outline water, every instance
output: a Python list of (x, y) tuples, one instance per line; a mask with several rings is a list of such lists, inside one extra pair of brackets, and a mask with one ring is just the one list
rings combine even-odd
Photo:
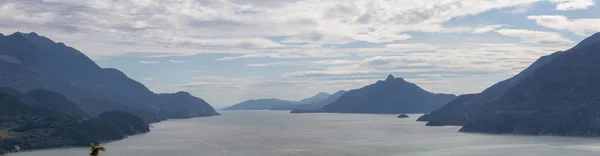
[[(551, 155), (561, 156), (570, 155), (584, 156), (589, 155), (600, 155), (600, 138), (582, 138), (570, 137), (491, 135), (457, 133), (458, 127), (425, 127), (423, 123), (414, 121), (418, 115), (413, 115), (408, 119), (397, 119), (395, 115), (341, 114), (291, 114), (281, 111), (224, 111), (222, 116), (215, 117), (165, 121), (154, 125), (150, 133), (130, 137), (124, 140), (103, 144), (109, 150), (100, 156), (325, 156), (451, 156), (516, 155), (527, 156), (542, 155), (546, 156)], [(72, 148), (37, 151), (13, 154), (8, 156), (87, 156), (89, 148)]]

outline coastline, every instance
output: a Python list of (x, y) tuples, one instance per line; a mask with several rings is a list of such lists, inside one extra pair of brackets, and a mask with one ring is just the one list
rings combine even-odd
[[(11, 154), (17, 153), (28, 152), (40, 151), (47, 150), (62, 149), (81, 148), (87, 148), (87, 146), (62, 146), (60, 147), (56, 147), (40, 148), (24, 150), (21, 150), (16, 152), (12, 152), (0, 153), (0, 156), (7, 156)], [(132, 135), (125, 136), (124, 138), (115, 140), (105, 141), (100, 142), (99, 146), (105, 143), (109, 143), (111, 142), (124, 140), (130, 137), (131, 136), (135, 136), (145, 134), (152, 132), (152, 129), (149, 130), (151, 131), (144, 133), (139, 133)], [(209, 116), (202, 116), (186, 118), (181, 118), (179, 119), (186, 120), (184, 119), (203, 118), (217, 116), (218, 116), (222, 115), (218, 113), (217, 114)], [(168, 120), (163, 120), (159, 122), (148, 123), (149, 127), (151, 128), (155, 127), (152, 125), (156, 124), (164, 122), (162, 121), (174, 120), (176, 119), (166, 119)]]
[[(8, 156), (8, 155), (16, 153), (31, 152), (46, 150), (63, 149), (79, 148), (83, 148), (85, 146), (66, 146), (62, 147), (58, 147), (42, 148), (26, 150), (22, 150), (17, 152), (9, 152), (1, 154), (0, 155), (1, 156)], [(119, 140), (114, 140), (117, 141)]]

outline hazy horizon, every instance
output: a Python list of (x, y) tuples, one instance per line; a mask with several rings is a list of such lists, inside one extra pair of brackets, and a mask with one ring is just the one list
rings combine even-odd
[(165, 0), (86, 1), (70, 0), (8, 0), (0, 2), (0, 33), (7, 35), (17, 32), (33, 32), (78, 49), (104, 68), (117, 68), (157, 93), (181, 91), (187, 91), (204, 99), (216, 108), (223, 108), (248, 99), (273, 98), (296, 100), (312, 96), (320, 92), (334, 93), (339, 90), (356, 89), (383, 79), (389, 74), (406, 79), (431, 92), (455, 94), (477, 93), (497, 82), (513, 76), (541, 56), (567, 49), (591, 34), (600, 31), (600, 26), (589, 23), (600, 23), (600, 9), (595, 0), (473, 0), (417, 1), (408, 0), (371, 2), (367, 0), (333, 1), (286, 0), (280, 1), (256, 0), (185, 0), (177, 2)]

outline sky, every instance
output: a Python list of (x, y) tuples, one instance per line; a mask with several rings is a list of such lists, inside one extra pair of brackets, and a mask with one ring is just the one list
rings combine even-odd
[(497, 82), (515, 75), (541, 56), (570, 48), (586, 37), (600, 30), (600, 8), (596, 0), (242, 0), (3, 0), (0, 3), (0, 33), (9, 34), (16, 32), (34, 32), (58, 42), (62, 42), (81, 51), (103, 67), (117, 68), (157, 93), (185, 91), (204, 99), (215, 107), (220, 108), (250, 99), (271, 98), (298, 100), (322, 92), (356, 89), (385, 78), (389, 74), (406, 79), (431, 92), (456, 94), (477, 93)]

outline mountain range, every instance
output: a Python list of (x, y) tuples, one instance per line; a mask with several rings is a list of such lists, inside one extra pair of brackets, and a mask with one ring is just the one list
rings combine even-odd
[(302, 104), (298, 105), (293, 108), (292, 113), (300, 111), (314, 110), (318, 110), (327, 105), (339, 99), (343, 94), (347, 93), (347, 91), (343, 90), (341, 90), (337, 92), (320, 101), (315, 102), (307, 104)]
[(465, 132), (498, 133), (505, 133), (535, 135), (589, 136), (600, 136), (600, 85), (600, 33), (596, 33), (584, 40), (574, 47), (566, 51), (553, 54), (554, 58), (534, 71), (531, 75), (523, 79), (517, 84), (511, 87), (497, 99), (483, 104), (468, 114), (466, 121), (460, 131)]
[(285, 109), (296, 106), (297, 105), (301, 103), (297, 101), (294, 101), (284, 100), (273, 98), (271, 99), (266, 99), (248, 100), (234, 105), (223, 109), (226, 110), (263, 110), (278, 109), (280, 110)]
[(408, 82), (401, 78), (396, 78), (390, 74), (384, 81), (378, 81), (374, 84), (369, 85), (362, 88), (349, 91), (333, 102), (321, 108), (321, 112), (342, 113), (365, 113), (384, 114), (407, 113), (422, 113), (431, 111), (441, 107), (448, 102), (457, 97), (451, 94), (436, 94), (426, 91), (415, 84)]
[(111, 111), (100, 113), (97, 118), (90, 117), (86, 114), (74, 104), (59, 93), (46, 90), (34, 90), (28, 93), (23, 93), (11, 88), (0, 88), (0, 155), (14, 150), (16, 145), (23, 150), (58, 147), (75, 146), (84, 146), (94, 143), (122, 139), (129, 135), (149, 132), (149, 125), (138, 117), (126, 112), (120, 111)]
[(101, 68), (89, 58), (79, 51), (62, 43), (57, 43), (47, 38), (34, 33), (22, 33), (19, 32), (6, 36), (0, 34), (0, 86), (13, 88), (22, 92), (27, 92), (37, 89), (49, 90), (62, 94), (89, 115), (96, 116), (103, 112), (109, 111), (120, 110), (132, 113), (148, 122), (155, 122), (171, 118), (219, 115), (211, 106), (202, 100), (192, 96), (188, 93), (181, 92), (173, 95), (169, 94), (157, 94), (151, 91), (142, 84), (128, 77), (119, 70), (110, 68)]
[[(310, 98), (299, 101), (290, 101), (274, 99), (249, 100), (233, 106), (226, 108), (226, 110), (293, 110), (289, 113), (364, 113), (383, 114), (406, 113), (425, 113), (440, 108), (446, 103), (457, 97), (451, 94), (437, 94), (426, 91), (415, 84), (408, 82), (401, 78), (396, 78), (390, 74), (384, 81), (378, 81), (374, 84), (369, 85), (362, 88), (349, 91), (342, 90), (332, 94), (328, 94), (320, 93)], [(311, 103), (302, 103), (308, 99), (316, 99), (316, 97), (322, 97)]]
[(268, 99), (264, 99), (248, 100), (234, 105), (226, 108), (223, 110), (290, 110), (294, 109), (299, 106), (309, 105), (313, 104), (317, 104), (326, 99), (333, 95), (332, 94), (321, 92), (313, 96), (297, 101), (283, 100), (274, 98)]
[(506, 80), (497, 83), (486, 89), (482, 92), (477, 94), (470, 94), (462, 95), (452, 101), (451, 101), (439, 109), (426, 114), (417, 119), (419, 121), (428, 121), (428, 125), (442, 126), (445, 125), (455, 125), (459, 126), (464, 124), (469, 113), (478, 108), (485, 103), (496, 100), (511, 88), (530, 76), (538, 69), (551, 61), (564, 52), (557, 52), (553, 54), (541, 57), (533, 63), (527, 68), (516, 75)]
[(527, 68), (513, 77), (492, 86), (481, 93), (460, 96), (443, 107), (419, 118), (420, 121), (429, 121), (427, 125), (437, 126), (450, 125), (462, 125), (461, 132), (493, 133), (505, 133), (531, 135), (589, 136), (600, 136), (600, 95), (600, 55), (600, 32), (585, 39), (575, 46), (565, 51), (560, 51), (540, 58)]

